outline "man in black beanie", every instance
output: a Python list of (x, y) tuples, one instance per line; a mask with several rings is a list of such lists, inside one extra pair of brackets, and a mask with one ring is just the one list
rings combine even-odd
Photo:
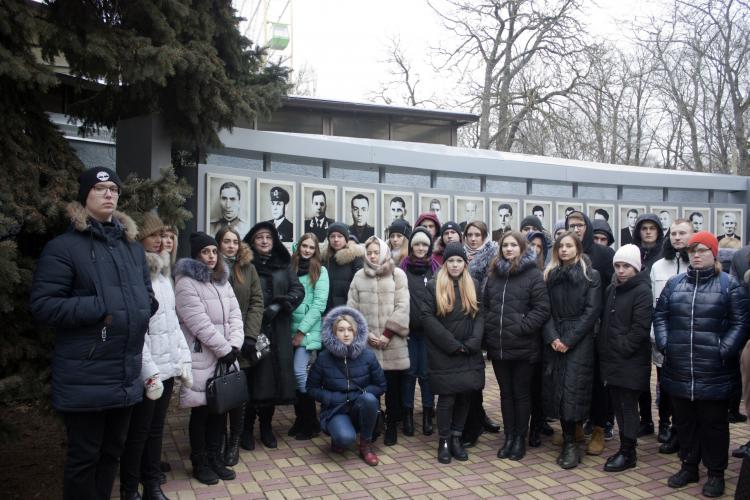
[(116, 173), (108, 168), (95, 167), (80, 175), (78, 200), (69, 204), (67, 210), (72, 227), (46, 245), (38, 262), (32, 285), (30, 303), (35, 320), (54, 326), (56, 331), (52, 368), (52, 406), (63, 415), (68, 439), (63, 491), (64, 499), (109, 499), (127, 435), (132, 408), (142, 400), (145, 388), (140, 376), (144, 341), (150, 318), (158, 307), (151, 286), (150, 275), (143, 248), (136, 240), (137, 228), (131, 217), (115, 210), (123, 185)]

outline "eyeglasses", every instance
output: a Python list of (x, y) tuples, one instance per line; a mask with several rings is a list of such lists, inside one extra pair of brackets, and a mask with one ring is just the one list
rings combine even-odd
[(118, 197), (120, 193), (120, 188), (117, 186), (104, 186), (96, 185), (92, 188), (96, 195), (104, 197), (106, 194), (108, 190), (113, 197)]
[(569, 228), (573, 230), (582, 229), (586, 228), (586, 224), (569, 224)]

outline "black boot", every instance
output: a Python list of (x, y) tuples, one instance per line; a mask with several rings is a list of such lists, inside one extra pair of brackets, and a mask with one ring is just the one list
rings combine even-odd
[(636, 466), (636, 460), (635, 441), (627, 438), (621, 438), (621, 443), (619, 451), (608, 459), (605, 464), (603, 470), (606, 472), (620, 472)]
[(695, 483), (699, 482), (699, 475), (698, 466), (687, 464), (683, 462), (680, 471), (669, 477), (667, 484), (672, 488), (681, 488), (690, 483)]
[(535, 448), (541, 446), (541, 440), (540, 431), (539, 427), (534, 426), (530, 430), (528, 443), (530, 447)]
[(662, 454), (673, 454), (678, 452), (680, 447), (678, 438), (676, 430), (674, 428), (671, 430), (671, 434), (668, 441), (660, 445), (658, 452)]
[(142, 498), (137, 489), (133, 491), (121, 489), (120, 492), (120, 496), (121, 500), (142, 500)]
[(665, 443), (669, 440), (671, 435), (669, 422), (659, 422), (657, 441), (660, 443)]
[(384, 434), (383, 444), (386, 446), (392, 446), (397, 444), (397, 430), (398, 422), (395, 421), (391, 422), (386, 422), (386, 428)]
[(143, 492), (142, 497), (141, 495), (142, 500), (169, 500), (168, 498), (161, 489), (159, 482), (150, 482), (145, 484), (144, 485)]
[(296, 397), (294, 405), (295, 417), (293, 424), (286, 434), (290, 437), (295, 437), (301, 428), (300, 424), (301, 416), (303, 412), (301, 408), (301, 393), (298, 389), (296, 392)]
[(451, 454), (455, 459), (460, 461), (464, 461), (468, 460), (468, 454), (464, 448), (462, 442), (462, 438), (460, 434), (455, 434), (451, 436), (449, 444)]
[(245, 415), (243, 425), (243, 429), (240, 438), (240, 446), (244, 449), (250, 451), (255, 450), (255, 441), (253, 432), (256, 414), (256, 408), (248, 403), (245, 410)]
[(423, 435), (428, 436), (432, 435), (434, 431), (433, 426), (434, 409), (431, 407), (423, 407), (423, 418), (422, 423), (423, 431)]
[(710, 497), (721, 497), (724, 493), (725, 485), (723, 473), (717, 473), (715, 474), (709, 471), (708, 479), (704, 485), (702, 491), (703, 496)]
[(404, 408), (403, 419), (403, 434), (410, 437), (415, 435), (414, 433), (413, 408)]
[(437, 458), (440, 463), (447, 464), (451, 462), (452, 458), (451, 452), (449, 446), (448, 439), (440, 438), (439, 441), (437, 453)]
[(500, 424), (492, 420), (487, 414), (483, 407), (484, 406), (480, 406), (480, 413), (482, 417), (482, 424), (484, 431), (491, 433), (500, 433)]
[(260, 439), (264, 447), (271, 449), (278, 448), (277, 440), (273, 433), (271, 421), (275, 410), (275, 406), (266, 406), (258, 409), (260, 433)]
[(226, 481), (235, 479), (236, 475), (234, 471), (226, 467), (220, 455), (218, 455), (218, 449), (213, 452), (209, 452), (208, 457), (209, 465), (212, 471), (221, 479)]
[(223, 456), (223, 461), (226, 465), (231, 466), (236, 465), (239, 461), (239, 454), (240, 434), (238, 431), (233, 429), (227, 438), (227, 439)]
[(497, 453), (497, 457), (501, 459), (505, 459), (509, 458), (512, 447), (514, 443), (514, 436), (511, 434), (505, 434), (505, 438), (503, 446), (499, 449)]
[(524, 435), (516, 435), (508, 458), (515, 461), (519, 461), (523, 459), (525, 455), (526, 451), (526, 440)]
[(218, 476), (209, 465), (207, 456), (205, 452), (191, 453), (191, 460), (193, 468), (193, 477), (201, 483), (208, 485), (213, 485), (217, 484), (219, 480)]
[(558, 460), (560, 467), (564, 469), (571, 469), (577, 467), (580, 462), (580, 451), (575, 440), (575, 435), (566, 435), (564, 437), (564, 441), (562, 450)]
[(654, 434), (654, 426), (653, 421), (647, 421), (641, 420), (639, 428), (638, 437), (642, 437)]
[(314, 431), (316, 416), (315, 400), (308, 393), (300, 393), (299, 400), (299, 422), (295, 438), (297, 440), (309, 440), (316, 435)]

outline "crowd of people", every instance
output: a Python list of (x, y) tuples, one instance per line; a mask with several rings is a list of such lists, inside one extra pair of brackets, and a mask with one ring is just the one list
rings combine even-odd
[[(52, 404), (64, 417), (68, 440), (64, 480), (64, 498), (109, 498), (118, 470), (122, 499), (165, 499), (161, 446), (167, 409), (178, 385), (180, 407), (190, 408), (188, 431), (193, 478), (208, 485), (231, 480), (242, 449), (255, 449), (255, 420), (263, 448), (277, 448), (273, 418), (276, 405), (294, 405), (295, 420), (287, 434), (301, 441), (328, 434), (333, 453), (346, 453), (353, 445), (368, 466), (380, 463), (373, 443), (382, 435), (384, 454), (400, 437), (415, 435), (415, 391), (419, 384), (423, 435), (437, 434), (437, 462), (467, 461), (470, 449), (484, 431), (501, 431), (484, 411), (485, 359), (490, 362), (500, 389), (503, 439), (497, 458), (518, 461), (554, 431), (548, 422), (559, 419), (561, 432), (552, 438), (561, 448), (556, 462), (563, 470), (577, 467), (585, 454), (602, 455), (617, 426), (620, 447), (606, 460), (604, 471), (620, 472), (637, 466), (637, 441), (656, 432), (652, 417), (651, 370), (656, 365), (659, 453), (678, 453), (682, 468), (667, 481), (675, 489), (699, 481), (700, 462), (708, 470), (703, 495), (722, 496), (729, 451), (729, 422), (744, 419), (739, 410), (743, 378), (750, 379), (750, 353), (745, 348), (748, 332), (748, 250), (740, 249), (724, 271), (717, 238), (707, 231), (694, 232), (689, 220), (675, 219), (664, 235), (656, 214), (639, 215), (632, 242), (612, 250), (613, 234), (576, 210), (547, 230), (535, 215), (524, 218), (520, 230), (491, 235), (483, 221), (442, 222), (432, 213), (421, 214), (413, 226), (395, 220), (384, 240), (375, 235), (359, 242), (344, 223), (330, 223), (323, 242), (315, 233), (302, 234), (289, 254), (272, 222), (259, 222), (244, 235), (227, 225), (214, 234), (191, 233), (189, 256), (177, 260), (177, 230), (164, 224), (155, 212), (142, 215), (138, 228), (131, 218), (115, 209), (124, 184), (113, 170), (95, 167), (81, 175), (78, 199), (69, 205), (70, 229), (46, 245), (34, 276), (30, 302), (36, 319), (57, 327), (52, 373)], [(247, 384), (246, 402), (222, 414), (208, 409), (206, 382), (220, 371), (242, 370)], [(750, 442), (732, 453), (736, 456), (750, 454)], [(590, 435), (584, 451), (579, 446)]]

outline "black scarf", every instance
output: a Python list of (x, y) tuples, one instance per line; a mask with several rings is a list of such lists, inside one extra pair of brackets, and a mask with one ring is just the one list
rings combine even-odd
[(310, 260), (308, 257), (307, 259), (300, 256), (300, 258), (298, 262), (298, 266), (297, 275), (299, 277), (306, 275), (309, 273)]

